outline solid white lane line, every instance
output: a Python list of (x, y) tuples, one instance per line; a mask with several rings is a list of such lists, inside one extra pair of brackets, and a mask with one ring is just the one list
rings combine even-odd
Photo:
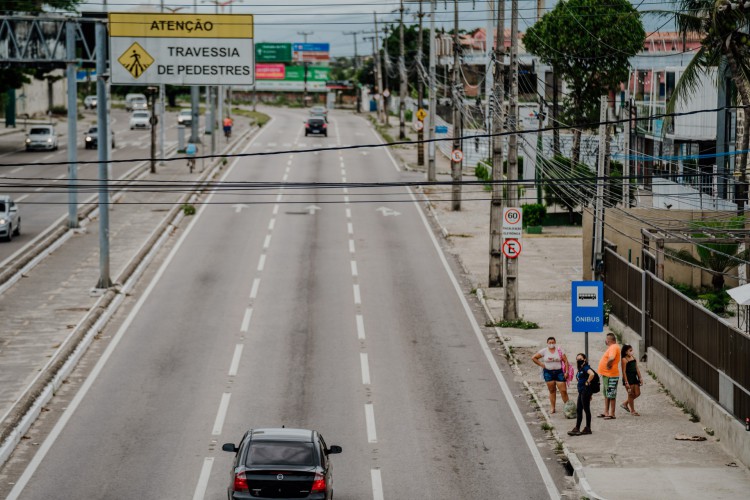
[(268, 249), (270, 245), (271, 239), (271, 235), (269, 234), (270, 235), (266, 235), (263, 246), (264, 249)]
[(264, 269), (266, 258), (266, 254), (262, 254), (260, 257), (257, 269), (259, 271), (263, 271)]
[(357, 313), (356, 318), (356, 323), (358, 339), (360, 340), (364, 340), (366, 338), (364, 325), (363, 316)]
[(346, 217), (348, 218), (351, 218), (351, 209), (347, 208), (345, 209), (346, 213)]
[(350, 253), (354, 254), (355, 252), (355, 245), (354, 240), (350, 239), (349, 242), (349, 249)]
[(365, 404), (365, 412), (367, 429), (368, 443), (377, 443), (377, 439), (375, 426), (375, 422), (374, 409), (373, 405), (368, 403), (369, 404)]
[(350, 221), (348, 224), (347, 222), (347, 228), (348, 232), (350, 235), (353, 234), (353, 225)]
[(269, 221), (268, 230), (271, 231), (274, 229), (275, 223), (275, 218), (273, 218)]
[(351, 262), (351, 270), (353, 278), (358, 276), (358, 271), (357, 262), (353, 260)]
[(279, 210), (279, 205), (274, 205), (273, 211), (273, 215), (277, 215)]
[(255, 299), (257, 296), (258, 291), (260, 283), (260, 278), (255, 278), (257, 279), (254, 279), (250, 295), (250, 299)]
[(232, 377), (236, 376), (238, 372), (239, 364), (244, 347), (244, 344), (236, 344), (235, 349), (230, 367), (229, 369), (228, 376)]
[(371, 382), (370, 379), (368, 355), (367, 353), (360, 353), (362, 380), (363, 385), (370, 385)]
[(193, 500), (202, 500), (204, 499), (210, 475), (214, 461), (214, 457), (206, 457), (203, 464), (199, 478), (199, 480), (194, 493)]
[(241, 331), (244, 332), (248, 332), (251, 319), (253, 313), (253, 309), (251, 308), (247, 308), (244, 315), (243, 320), (241, 324)]
[(217, 414), (212, 432), (212, 435), (216, 436), (221, 434), (222, 428), (226, 417), (231, 396), (231, 393), (223, 393), (222, 396)]
[(354, 303), (358, 305), (360, 305), (361, 304), (360, 287), (358, 284), (354, 284), (353, 287), (354, 299)]
[(371, 469), (371, 475), (373, 495), (373, 500), (384, 500), (384, 496), (381, 475), (381, 471), (378, 469)]

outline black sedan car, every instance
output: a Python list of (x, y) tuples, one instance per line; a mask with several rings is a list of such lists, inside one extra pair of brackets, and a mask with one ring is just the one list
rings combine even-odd
[(307, 119), (305, 123), (305, 136), (311, 135), (322, 135), (327, 137), (327, 127), (326, 120), (321, 117), (312, 117)]
[[(96, 149), (98, 146), (98, 126), (91, 126), (85, 134), (84, 140), (84, 144), (86, 149)], [(113, 149), (115, 146), (114, 133), (110, 130), (111, 141)]]
[(333, 496), (332, 465), (328, 455), (341, 453), (342, 449), (339, 445), (328, 447), (320, 434), (313, 430), (278, 428), (251, 429), (244, 435), (238, 446), (232, 443), (223, 444), (222, 450), (235, 454), (228, 492), (228, 500), (251, 499), (282, 499), (331, 500)]

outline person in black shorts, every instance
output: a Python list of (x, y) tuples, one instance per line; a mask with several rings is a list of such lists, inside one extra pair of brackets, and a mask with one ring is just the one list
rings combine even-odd
[(644, 384), (637, 361), (633, 355), (633, 349), (631, 345), (626, 344), (622, 346), (621, 355), (621, 372), (623, 375), (623, 383), (628, 394), (628, 398), (626, 402), (620, 405), (622, 409), (627, 411), (634, 416), (641, 416), (635, 411), (634, 402), (640, 395), (641, 391), (640, 387)]

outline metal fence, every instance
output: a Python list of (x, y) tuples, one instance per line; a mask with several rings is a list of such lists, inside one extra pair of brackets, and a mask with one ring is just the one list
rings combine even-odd
[[(656, 349), (730, 413), (743, 422), (750, 413), (750, 336), (727, 323), (649, 272), (641, 270), (630, 264), (610, 249), (605, 249), (604, 297), (612, 306), (611, 312), (643, 337), (646, 347)], [(644, 318), (645, 331), (640, 327)], [(645, 318), (641, 316), (645, 308)]]

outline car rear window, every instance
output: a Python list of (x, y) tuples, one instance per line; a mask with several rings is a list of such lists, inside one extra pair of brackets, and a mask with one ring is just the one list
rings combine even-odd
[(324, 123), (324, 120), (320, 119), (310, 119), (309, 122), (309, 124), (314, 125), (320, 125)]
[(253, 442), (250, 446), (246, 461), (246, 466), (271, 465), (288, 465), (315, 466), (313, 443), (282, 442)]
[(29, 133), (31, 134), (38, 135), (47, 135), (51, 134), (51, 133), (50, 129), (46, 128), (31, 128)]

